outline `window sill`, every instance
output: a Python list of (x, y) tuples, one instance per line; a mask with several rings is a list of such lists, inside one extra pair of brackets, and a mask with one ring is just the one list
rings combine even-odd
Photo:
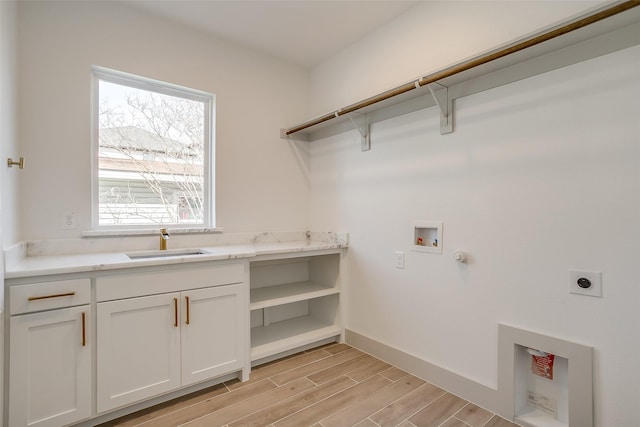
[[(109, 230), (89, 230), (81, 232), (83, 237), (114, 237), (133, 236), (156, 235), (160, 234), (160, 228), (155, 229), (131, 229)], [(168, 232), (173, 235), (180, 234), (217, 234), (221, 233), (225, 230), (220, 227), (206, 228), (208, 227), (202, 227), (200, 228), (167, 228)]]

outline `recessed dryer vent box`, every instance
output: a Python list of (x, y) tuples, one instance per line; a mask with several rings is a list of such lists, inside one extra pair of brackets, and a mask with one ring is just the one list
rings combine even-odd
[(580, 344), (549, 336), (543, 335), (504, 324), (499, 324), (498, 331), (498, 409), (497, 413), (523, 427), (593, 427), (593, 348)]
[(416, 221), (413, 226), (413, 237), (412, 250), (420, 252), (436, 253), (441, 254), (443, 245), (442, 234), (442, 221)]

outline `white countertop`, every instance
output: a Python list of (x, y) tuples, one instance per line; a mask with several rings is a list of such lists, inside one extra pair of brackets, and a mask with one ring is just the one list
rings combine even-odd
[[(215, 246), (202, 246), (192, 249), (199, 249), (206, 253), (191, 255), (178, 254), (171, 256), (132, 259), (127, 254), (141, 253), (146, 251), (94, 253), (82, 254), (35, 256), (26, 256), (13, 265), (6, 266), (5, 277), (7, 279), (59, 274), (111, 270), (115, 269), (161, 265), (249, 258), (261, 255), (278, 254), (334, 249), (346, 247), (344, 243), (305, 240), (299, 241), (237, 245)], [(188, 248), (182, 248), (175, 251), (183, 251)]]

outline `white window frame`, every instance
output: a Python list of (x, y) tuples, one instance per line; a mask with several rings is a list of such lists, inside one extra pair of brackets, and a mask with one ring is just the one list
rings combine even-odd
[[(92, 197), (91, 205), (92, 219), (92, 229), (97, 231), (118, 230), (135, 230), (156, 229), (160, 226), (176, 229), (184, 228), (195, 229), (215, 229), (215, 95), (210, 93), (173, 84), (94, 65), (92, 69), (91, 131), (92, 135), (92, 183), (91, 187)], [(204, 134), (205, 140), (204, 149), (203, 218), (203, 224), (194, 225), (174, 224), (122, 225), (99, 225), (99, 121), (98, 117), (99, 107), (99, 81), (104, 81), (162, 94), (203, 102), (205, 107)]]

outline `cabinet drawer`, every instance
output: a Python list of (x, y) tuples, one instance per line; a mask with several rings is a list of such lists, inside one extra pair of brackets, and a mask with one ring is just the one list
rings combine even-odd
[(131, 274), (123, 274), (96, 278), (96, 298), (98, 302), (171, 292), (175, 292), (192, 289), (240, 283), (244, 282), (245, 268), (243, 263), (209, 266), (200, 268), (169, 270), (162, 270)]
[(17, 285), (10, 287), (10, 315), (74, 306), (84, 304), (89, 304), (91, 301), (91, 282), (89, 278), (38, 283), (23, 285)]

